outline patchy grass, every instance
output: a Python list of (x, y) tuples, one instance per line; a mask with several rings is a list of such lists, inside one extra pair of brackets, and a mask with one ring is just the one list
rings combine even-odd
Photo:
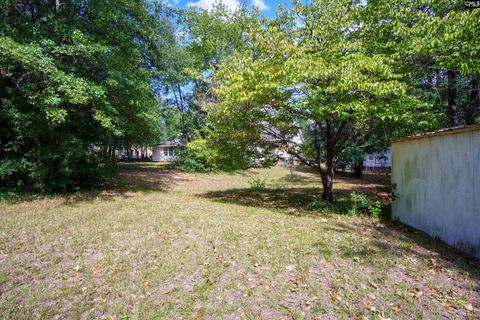
[[(343, 318), (400, 319), (443, 318), (476, 319), (480, 318), (480, 263), (469, 259), (445, 245), (409, 228), (389, 222), (375, 222), (366, 217), (351, 217), (329, 207), (315, 210), (308, 205), (320, 194), (320, 180), (312, 174), (297, 171), (292, 177), (286, 169), (252, 170), (234, 175), (206, 175), (182, 174), (158, 164), (122, 164), (122, 178), (108, 191), (0, 202), (0, 313), (4, 319), (31, 318), (133, 318), (198, 319), (207, 318), (230, 319), (330, 319)], [(353, 190), (373, 191), (375, 183), (341, 177), (335, 185), (341, 199)], [(267, 189), (252, 190), (248, 183), (254, 177), (267, 179)]]

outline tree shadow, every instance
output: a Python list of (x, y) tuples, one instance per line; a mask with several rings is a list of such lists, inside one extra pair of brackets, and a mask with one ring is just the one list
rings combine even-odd
[[(467, 272), (478, 281), (480, 277), (480, 260), (469, 256), (439, 240), (433, 239), (423, 232), (387, 218), (381, 221), (376, 221), (368, 219), (355, 219), (354, 225), (331, 219), (321, 228), (325, 231), (340, 236), (350, 233), (361, 239), (367, 233), (369, 240), (362, 241), (363, 247), (352, 248), (349, 255), (366, 259), (376, 259), (386, 255), (400, 259), (405, 256), (411, 256), (416, 259), (428, 261), (435, 259), (443, 266), (461, 271), (463, 273)], [(223, 203), (227, 203), (251, 207), (275, 209), (287, 215), (302, 216), (327, 217), (333, 214), (346, 215), (351, 205), (349, 194), (351, 190), (336, 193), (336, 203), (332, 205), (323, 202), (324, 206), (311, 206), (317, 201), (322, 204), (319, 198), (322, 188), (298, 187), (291, 188), (259, 189), (248, 188), (244, 189), (233, 189), (222, 191), (210, 191), (197, 196)]]
[(319, 216), (327, 214), (334, 214), (345, 215), (352, 204), (349, 191), (339, 191), (335, 193), (335, 203), (331, 204), (321, 200), (322, 189), (317, 187), (303, 187), (298, 186), (286, 188), (284, 187), (276, 188), (241, 188), (218, 191), (211, 191), (196, 195), (202, 198), (209, 199), (217, 202), (234, 204), (243, 206), (273, 209), (280, 210), (287, 215), (304, 216), (310, 215), (315, 216)]
[(197, 195), (200, 197), (223, 203), (228, 203), (251, 207), (256, 207), (276, 209), (281, 209), (286, 211), (286, 213), (290, 213), (294, 211), (301, 215), (310, 214), (314, 214), (315, 210), (308, 205), (317, 199), (322, 189), (316, 188), (286, 188), (262, 189), (244, 188), (242, 189), (231, 189), (223, 191), (212, 191)]
[(136, 191), (164, 191), (168, 189), (174, 181), (181, 180), (180, 173), (170, 167), (164, 167), (139, 165), (137, 166), (120, 166), (118, 176), (113, 183), (114, 187), (119, 190)]
[(289, 174), (285, 176), (277, 179), (273, 182), (287, 183), (295, 185), (296, 185), (317, 184), (318, 186), (321, 182), (320, 177), (295, 174), (291, 175), (292, 174)]
[(133, 163), (119, 164), (118, 175), (106, 184), (104, 188), (87, 192), (82, 192), (76, 193), (70, 197), (67, 197), (66, 203), (72, 205), (79, 202), (99, 199), (108, 201), (118, 197), (125, 198), (133, 197), (132, 193), (137, 192), (149, 193), (154, 192), (163, 192), (168, 190), (176, 183), (190, 180), (186, 175), (173, 168), (171, 164), (161, 165), (153, 163)]
[(379, 223), (371, 223), (365, 222), (360, 223), (359, 227), (365, 229), (369, 229), (378, 236), (371, 238), (368, 242), (368, 247), (375, 249), (373, 250), (361, 250), (355, 253), (358, 257), (371, 258), (379, 257), (386, 253), (390, 256), (400, 258), (411, 257), (420, 261), (427, 261), (430, 268), (439, 270), (454, 269), (476, 280), (476, 288), (480, 293), (480, 259), (471, 256), (453, 247), (438, 239), (433, 238), (422, 231), (396, 221), (388, 219)]
[(134, 192), (142, 192), (146, 193), (155, 192), (162, 192), (167, 190), (177, 182), (189, 180), (185, 175), (174, 169), (169, 165), (159, 165), (154, 163), (142, 162), (131, 162), (127, 163), (119, 163), (117, 175), (108, 180), (105, 184), (94, 188), (56, 194), (19, 194), (7, 201), (11, 203), (19, 202), (32, 201), (40, 199), (56, 199), (61, 198), (59, 205), (67, 205), (74, 206), (83, 202), (96, 200), (111, 201), (118, 197), (126, 199), (132, 197)]

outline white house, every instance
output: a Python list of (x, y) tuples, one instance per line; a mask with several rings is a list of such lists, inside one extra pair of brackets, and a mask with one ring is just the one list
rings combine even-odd
[(159, 143), (153, 147), (152, 157), (152, 161), (160, 162), (164, 162), (175, 161), (177, 158), (178, 152), (178, 148), (180, 144), (178, 141), (174, 140), (170, 141), (168, 141)]
[(390, 168), (391, 166), (391, 151), (390, 149), (386, 150), (386, 151), (378, 153), (366, 154), (363, 164), (363, 165), (367, 170), (369, 169), (386, 168)]
[(115, 150), (115, 155), (116, 159), (121, 160), (142, 160), (150, 158), (152, 155), (152, 148), (148, 147), (133, 147), (130, 149), (121, 149)]

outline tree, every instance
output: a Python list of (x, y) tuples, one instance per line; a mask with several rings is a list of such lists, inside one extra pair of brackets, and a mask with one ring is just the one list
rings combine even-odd
[(115, 149), (122, 145), (138, 145), (150, 143), (158, 133), (158, 109), (159, 101), (151, 89), (151, 79), (159, 70), (152, 62), (163, 34), (162, 6), (158, 3), (141, 0), (127, 1), (32, 1), (9, 0), (0, 2), (0, 98), (2, 102), (0, 110), (0, 187), (39, 191), (62, 191), (102, 183), (107, 175), (114, 169), (113, 157)]
[[(409, 123), (423, 121), (419, 110), (427, 106), (409, 94), (402, 75), (394, 72), (393, 61), (387, 56), (370, 52), (357, 36), (359, 32), (358, 14), (360, 7), (350, 1), (330, 0), (326, 1), (315, 1), (310, 5), (296, 4), (292, 10), (284, 8), (273, 21), (264, 21), (264, 25), (250, 31), (247, 37), (248, 50), (235, 54), (222, 64), (215, 75), (220, 87), (216, 91), (220, 99), (220, 105), (209, 108), (210, 124), (215, 128), (208, 140), (212, 148), (223, 149), (225, 139), (235, 146), (236, 157), (248, 157), (260, 150), (271, 152), (273, 148), (284, 149), (306, 165), (316, 170), (322, 178), (323, 191), (322, 198), (330, 202), (334, 201), (333, 186), (335, 162), (349, 144), (381, 120)], [(244, 165), (248, 160), (236, 162)]]
[(396, 137), (407, 135), (421, 129), (412, 123), (411, 127), (405, 126), (408, 124), (400, 122), (383, 120), (373, 124), (367, 130), (363, 130), (363, 134), (349, 144), (340, 156), (340, 160), (345, 163), (350, 165), (353, 171), (353, 176), (357, 178), (361, 178), (363, 174), (364, 159), (366, 154), (377, 153), (381, 153), (387, 151), (390, 146), (390, 141)]
[(423, 100), (432, 103), (439, 116), (439, 126), (455, 126), (463, 124), (473, 124), (479, 111), (477, 78), (478, 79), (480, 60), (478, 36), (480, 36), (480, 11), (466, 9), (463, 2), (444, 0), (433, 0), (429, 1), (368, 1), (363, 16), (364, 26), (363, 26), (365, 42), (370, 50), (389, 55), (397, 61), (397, 69), (410, 74), (408, 84), (423, 96)]
[[(243, 6), (232, 12), (224, 4), (218, 3), (209, 11), (192, 8), (177, 11), (179, 23), (178, 28), (177, 49), (168, 55), (171, 61), (175, 60), (174, 64), (167, 62), (169, 66), (168, 77), (163, 77), (162, 82), (169, 105), (165, 109), (164, 121), (171, 124), (176, 123), (176, 127), (171, 132), (176, 132), (175, 136), (181, 139), (185, 146), (180, 154), (179, 165), (183, 170), (192, 171), (207, 171), (211, 169), (211, 164), (206, 159), (206, 155), (211, 153), (199, 147), (208, 130), (205, 123), (205, 106), (217, 103), (217, 97), (211, 89), (217, 86), (213, 74), (224, 59), (245, 48), (246, 44), (244, 34), (248, 31), (250, 25), (256, 21)], [(184, 58), (178, 60), (179, 55)], [(200, 140), (191, 142), (196, 139)]]

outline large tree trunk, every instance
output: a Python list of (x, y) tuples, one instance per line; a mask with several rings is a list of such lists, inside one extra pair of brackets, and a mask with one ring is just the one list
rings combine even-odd
[(363, 174), (363, 163), (364, 157), (362, 153), (362, 156), (355, 155), (353, 158), (353, 176), (356, 178), (361, 178)]
[(110, 151), (111, 151), (110, 155), (110, 159), (115, 160), (116, 160), (116, 156), (115, 151), (116, 151), (115, 146), (112, 146)]
[(340, 139), (344, 128), (347, 123), (343, 122), (339, 124), (336, 130), (331, 120), (326, 120), (322, 128), (324, 135), (325, 140), (326, 162), (324, 170), (321, 169), (321, 174), (323, 189), (322, 200), (332, 203), (334, 202), (333, 186), (333, 182), (335, 170), (335, 160), (338, 155), (337, 152), (336, 145)]
[(333, 177), (334, 175), (333, 170), (330, 172), (326, 172), (322, 174), (322, 183), (323, 187), (322, 200), (325, 201), (332, 203), (334, 202), (333, 189)]
[(327, 150), (327, 158), (325, 171), (322, 174), (322, 181), (323, 189), (322, 200), (325, 201), (332, 203), (334, 202), (333, 188), (334, 170), (334, 166), (335, 162), (332, 154), (329, 154)]
[(459, 126), (458, 116), (458, 112), (456, 103), (456, 99), (457, 93), (456, 84), (457, 76), (455, 70), (448, 70), (447, 73), (448, 88), (447, 91), (447, 99), (448, 103), (447, 110), (447, 116), (451, 127)]
[(479, 85), (476, 76), (472, 76), (471, 82), (470, 99), (469, 103), (466, 110), (465, 115), (466, 124), (471, 125), (475, 124), (475, 116), (479, 109)]
[(356, 178), (361, 178), (363, 174), (363, 165), (361, 161), (356, 160), (354, 165), (353, 172), (353, 176)]

